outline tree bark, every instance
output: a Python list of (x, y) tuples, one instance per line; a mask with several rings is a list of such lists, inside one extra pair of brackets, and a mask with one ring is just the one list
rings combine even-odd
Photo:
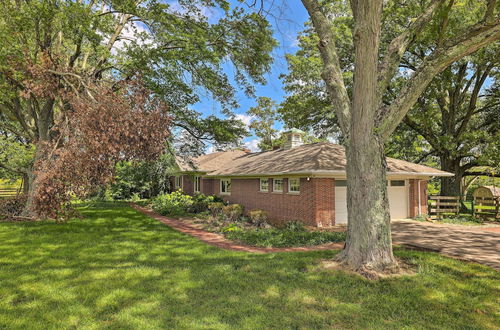
[(347, 187), (348, 205), (348, 229), (345, 248), (339, 256), (340, 260), (353, 269), (362, 273), (370, 273), (395, 268), (397, 264), (393, 256), (389, 209), (387, 193), (386, 168), (383, 143), (376, 143), (377, 139), (373, 134), (361, 139), (353, 139), (346, 150), (347, 160), (347, 177), (348, 183)]
[(445, 196), (462, 196), (461, 191), (461, 185), (464, 172), (460, 165), (460, 160), (450, 159), (442, 155), (441, 160), (441, 170), (449, 172), (456, 174), (452, 177), (441, 177), (441, 184), (440, 195)]
[(355, 66), (350, 128), (346, 146), (347, 165), (348, 231), (345, 248), (339, 257), (348, 267), (365, 274), (396, 268), (397, 264), (393, 256), (390, 226), (390, 217), (387, 193), (386, 168), (383, 142), (375, 131), (375, 117), (378, 109), (379, 99), (377, 88), (378, 70), (378, 54), (380, 34), (380, 16), (382, 8), (382, 1), (357, 2), (356, 24), (354, 29), (355, 53)]
[(21, 215), (25, 217), (36, 217), (36, 213), (34, 213), (33, 209), (34, 197), (34, 193), (36, 186), (36, 177), (33, 171), (30, 171), (27, 175), (27, 180), (28, 178), (26, 197), (27, 195), (26, 203), (22, 212)]
[(23, 173), (22, 177), (22, 182), (23, 186), (22, 187), (22, 191), (24, 195), (28, 195), (30, 191), (30, 186), (29, 177), (28, 173)]

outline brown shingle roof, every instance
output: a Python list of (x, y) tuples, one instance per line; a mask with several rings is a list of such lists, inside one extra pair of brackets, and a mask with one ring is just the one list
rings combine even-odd
[[(307, 144), (287, 150), (282, 149), (255, 153), (247, 153), (237, 150), (206, 155), (198, 157), (195, 161), (199, 168), (211, 176), (229, 176), (262, 175), (293, 174), (345, 174), (346, 159), (343, 146), (325, 142)], [(429, 167), (387, 157), (388, 174), (412, 174), (426, 176), (447, 176), (449, 173)]]
[(177, 156), (177, 163), (181, 171), (191, 171), (208, 172), (212, 172), (223, 167), (224, 167), (235, 159), (249, 153), (239, 149), (234, 150), (212, 153), (205, 155), (200, 156), (193, 159), (191, 164)]

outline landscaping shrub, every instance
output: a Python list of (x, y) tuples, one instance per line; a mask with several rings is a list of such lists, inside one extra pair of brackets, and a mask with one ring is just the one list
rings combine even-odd
[(133, 203), (137, 203), (141, 201), (141, 196), (137, 193), (133, 193), (130, 199)]
[(248, 212), (248, 216), (251, 223), (256, 226), (259, 227), (266, 225), (269, 218), (268, 213), (265, 211), (257, 209), (258, 210), (252, 210)]
[(221, 202), (213, 202), (208, 204), (208, 208), (212, 216), (215, 217), (221, 214), (224, 207), (224, 204)]
[(293, 230), (272, 228), (266, 229), (259, 228), (257, 229), (239, 230), (241, 229), (224, 230), (223, 232), (226, 238), (240, 241), (245, 244), (253, 246), (264, 247), (283, 247), (306, 246), (311, 246), (334, 242), (341, 242), (345, 240), (346, 234), (343, 232), (333, 232), (315, 231), (311, 232), (307, 231), (299, 231)]
[(242, 205), (238, 204), (229, 204), (231, 205), (224, 206), (222, 210), (222, 212), (226, 220), (233, 222), (238, 221), (243, 214), (244, 208)]
[(183, 193), (179, 190), (168, 194), (163, 194), (159, 195), (152, 200), (152, 207), (154, 211), (160, 214), (165, 215), (175, 215), (173, 216), (184, 215), (192, 207), (193, 203), (193, 198), (190, 196)]
[(284, 226), (285, 229), (290, 231), (297, 232), (305, 231), (305, 228), (303, 223), (299, 221), (289, 221), (291, 222), (287, 222)]
[(218, 196), (210, 195), (205, 195), (201, 193), (193, 195), (193, 204), (191, 207), (190, 211), (194, 213), (199, 213), (207, 211), (208, 209), (209, 204), (216, 202), (220, 202), (221, 200)]
[(232, 223), (226, 226), (227, 227), (222, 228), (222, 231), (223, 233), (236, 232), (236, 231), (241, 232), (242, 230), (243, 229), (239, 227), (238, 224), (234, 223)]

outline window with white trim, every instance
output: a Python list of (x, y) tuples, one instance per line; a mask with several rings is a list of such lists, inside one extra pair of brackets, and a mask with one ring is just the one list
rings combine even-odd
[(268, 192), (269, 190), (269, 179), (267, 178), (261, 178), (260, 181), (260, 191), (263, 192)]
[(181, 189), (182, 187), (182, 176), (175, 176), (175, 189)]
[(300, 193), (300, 178), (289, 178), (288, 181), (288, 192), (291, 193), (297, 194)]
[(220, 182), (220, 192), (221, 194), (230, 195), (231, 191), (231, 179), (221, 179)]
[(200, 192), (201, 182), (201, 177), (199, 176), (195, 176), (194, 181), (194, 191), (195, 193), (199, 193)]
[(273, 192), (283, 192), (283, 179), (273, 179)]

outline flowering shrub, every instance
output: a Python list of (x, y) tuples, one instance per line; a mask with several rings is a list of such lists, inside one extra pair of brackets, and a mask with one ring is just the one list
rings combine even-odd
[(190, 196), (183, 193), (179, 190), (168, 194), (162, 194), (158, 196), (152, 200), (152, 207), (154, 211), (160, 214), (165, 215), (182, 215), (186, 213), (193, 205), (193, 198)]

